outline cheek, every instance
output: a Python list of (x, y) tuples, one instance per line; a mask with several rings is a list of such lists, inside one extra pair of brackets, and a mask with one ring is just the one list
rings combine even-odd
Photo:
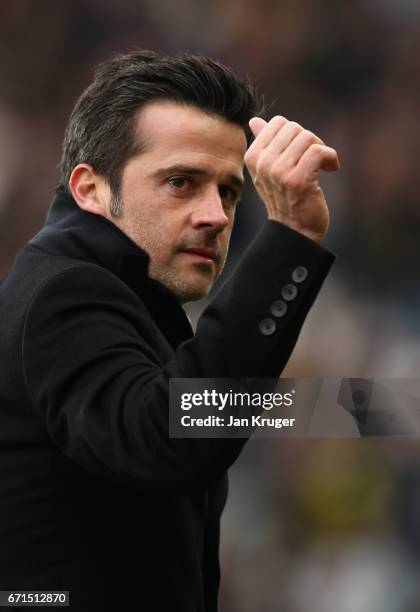
[(179, 229), (175, 223), (166, 218), (148, 218), (145, 222), (141, 231), (143, 244), (151, 257), (155, 266), (165, 266), (170, 264), (180, 235)]
[(230, 224), (224, 231), (221, 235), (220, 237), (221, 243), (222, 244), (227, 247), (229, 244), (232, 233), (232, 225), (234, 224)]

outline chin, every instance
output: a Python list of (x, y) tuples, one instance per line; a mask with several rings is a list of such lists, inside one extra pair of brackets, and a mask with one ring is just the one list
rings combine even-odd
[(195, 270), (191, 273), (173, 273), (174, 272), (151, 276), (163, 284), (168, 289), (172, 292), (180, 303), (184, 303), (199, 300), (205, 297), (209, 292), (213, 285), (215, 280), (214, 273), (209, 274), (208, 268), (201, 270)]
[(187, 287), (183, 290), (178, 290), (176, 293), (178, 300), (183, 303), (200, 300), (207, 296), (212, 286), (210, 284), (203, 287), (202, 285), (199, 287)]

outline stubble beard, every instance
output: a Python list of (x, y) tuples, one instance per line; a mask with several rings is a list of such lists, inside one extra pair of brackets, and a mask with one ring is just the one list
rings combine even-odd
[[(135, 243), (149, 255), (149, 277), (166, 287), (176, 298), (181, 304), (202, 299), (208, 294), (222, 271), (227, 257), (227, 252), (219, 255), (215, 265), (215, 269), (210, 270), (208, 264), (195, 263), (193, 272), (189, 271), (186, 266), (184, 270), (177, 269), (173, 262), (177, 255), (185, 246), (189, 246), (193, 242), (203, 244), (209, 242), (205, 238), (198, 240), (183, 241), (175, 247), (172, 256), (166, 263), (159, 264), (155, 262), (153, 254), (158, 254), (165, 250), (166, 240), (146, 229), (139, 237), (137, 230), (137, 222), (133, 221), (123, 230)], [(208, 278), (207, 282), (197, 282), (197, 274)]]
[[(204, 244), (208, 244), (209, 240), (204, 239), (198, 241), (195, 236), (193, 240), (182, 240), (175, 246), (172, 254), (166, 263), (154, 265), (153, 258), (151, 257), (149, 268), (149, 276), (163, 285), (174, 294), (177, 299), (181, 304), (202, 299), (209, 293), (215, 282), (220, 275), (224, 267), (227, 255), (227, 251), (223, 255), (219, 252), (216, 261), (211, 267), (206, 263), (197, 263), (192, 264), (192, 269), (185, 263), (183, 267), (176, 267), (177, 256), (187, 247), (191, 247), (193, 243), (199, 245)], [(150, 252), (161, 253), (164, 246), (158, 238), (151, 246), (149, 241)]]
[[(159, 282), (172, 292), (181, 304), (202, 299), (208, 294), (219, 275), (222, 269), (218, 269), (216, 273), (210, 272), (207, 264), (194, 264), (197, 271), (191, 272), (185, 271), (184, 273), (169, 266), (159, 272), (154, 272), (153, 265), (149, 273), (150, 277)], [(208, 276), (208, 282), (196, 282), (197, 275)]]

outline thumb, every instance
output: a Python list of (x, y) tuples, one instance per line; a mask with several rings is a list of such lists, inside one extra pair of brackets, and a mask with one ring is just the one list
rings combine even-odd
[(249, 125), (252, 132), (255, 137), (259, 136), (258, 135), (267, 124), (267, 122), (263, 119), (259, 117), (254, 117), (249, 121)]

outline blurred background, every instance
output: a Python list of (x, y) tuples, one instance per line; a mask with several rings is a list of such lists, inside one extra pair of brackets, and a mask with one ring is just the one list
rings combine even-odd
[[(71, 0), (4, 0), (0, 5), (0, 274), (6, 273), (19, 249), (42, 225), (57, 179), (62, 135), (74, 101), (92, 78), (93, 65), (115, 53), (141, 47), (172, 53), (184, 50), (211, 55), (256, 80), (270, 105), (270, 114), (281, 114), (304, 125), (340, 152), (341, 173), (323, 177), (331, 213), (331, 229), (324, 244), (339, 256), (310, 315), (284, 377), (417, 377), (420, 363), (419, 266), (420, 211), (418, 191), (420, 132), (416, 127), (420, 88), (420, 3), (416, 0), (182, 0)], [(306, 440), (252, 440), (231, 471), (231, 491), (223, 522), (221, 612), (418, 612), (420, 608), (420, 443), (415, 440)], [(239, 209), (228, 272), (264, 220), (263, 208), (249, 185)], [(205, 303), (188, 308), (195, 321)]]

